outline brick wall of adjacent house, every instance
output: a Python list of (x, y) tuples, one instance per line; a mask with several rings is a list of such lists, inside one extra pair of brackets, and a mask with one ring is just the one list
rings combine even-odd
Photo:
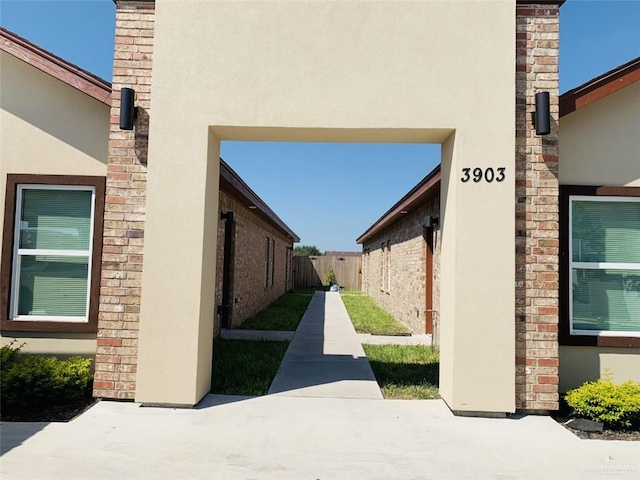
[[(554, 410), (558, 408), (558, 322), (559, 264), (558, 260), (559, 238), (558, 199), (558, 89), (559, 7), (550, 5), (532, 3), (517, 6), (516, 33), (516, 308), (516, 407), (525, 410)], [(551, 93), (552, 133), (546, 136), (536, 136), (530, 115), (535, 109), (535, 92), (546, 91)]]
[[(117, 0), (112, 105), (111, 111), (103, 242), (101, 283), (94, 385), (94, 397), (129, 399), (134, 398), (137, 363), (139, 314), (144, 235), (147, 153), (154, 23), (154, 2)], [(131, 87), (136, 91), (135, 103), (138, 108), (138, 117), (133, 131), (119, 130), (120, 92), (121, 87)]]
[[(277, 229), (225, 192), (221, 190), (219, 198), (219, 213), (234, 212), (234, 241), (231, 292), (232, 310), (232, 325), (236, 326), (266, 307), (289, 289), (288, 284), (291, 266), (287, 261), (288, 249), (292, 249), (293, 243), (283, 232)], [(216, 305), (221, 305), (222, 299), (224, 246), (225, 230), (229, 226), (225, 220), (218, 223)], [(265, 287), (265, 244), (267, 239), (275, 241), (275, 247), (273, 283)], [(215, 324), (215, 333), (220, 331), (220, 318), (217, 314)]]
[[(426, 265), (425, 261), (426, 247), (424, 221), (426, 215), (439, 215), (439, 196), (437, 196), (405, 215), (398, 221), (367, 240), (363, 245), (363, 292), (372, 297), (376, 303), (415, 333), (425, 333), (426, 311)], [(435, 341), (437, 342), (439, 299), (439, 270), (440, 232), (436, 228), (434, 232), (433, 281), (433, 320)], [(387, 279), (383, 270), (390, 271), (390, 285)], [(387, 261), (390, 261), (390, 269), (385, 267)]]

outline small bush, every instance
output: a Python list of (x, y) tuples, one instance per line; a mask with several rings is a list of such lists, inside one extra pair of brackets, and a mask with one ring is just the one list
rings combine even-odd
[(54, 357), (45, 357), (28, 354), (20, 354), (21, 345), (17, 347), (12, 343), (0, 349), (1, 370), (0, 387), (0, 396), (3, 412), (32, 412), (62, 405), (71, 405), (83, 402), (89, 397), (92, 375), (90, 367), (92, 360), (88, 358), (72, 357), (66, 360), (60, 360)]
[(336, 276), (334, 270), (330, 267), (325, 274), (325, 285), (331, 286), (337, 283), (337, 281)]
[(609, 428), (618, 429), (638, 429), (640, 425), (640, 383), (628, 381), (620, 385), (615, 385), (610, 377), (606, 377), (595, 382), (589, 382), (567, 393), (565, 400), (577, 415), (602, 423)]

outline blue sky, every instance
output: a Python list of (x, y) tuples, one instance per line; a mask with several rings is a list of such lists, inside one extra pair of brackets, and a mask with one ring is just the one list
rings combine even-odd
[[(322, 250), (360, 250), (354, 239), (425, 176), (439, 161), (439, 145), (293, 144), (235, 142), (223, 142), (221, 155), (243, 178), (301, 238), (301, 244), (315, 245)], [(111, 80), (111, 67), (114, 39), (114, 18), (115, 6), (111, 0), (70, 0), (64, 1), (0, 0), (0, 25), (67, 60), (107, 80)], [(640, 0), (568, 0), (561, 9), (560, 90), (564, 92), (640, 55)]]

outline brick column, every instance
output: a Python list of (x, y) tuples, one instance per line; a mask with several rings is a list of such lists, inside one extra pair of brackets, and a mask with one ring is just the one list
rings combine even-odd
[[(522, 410), (541, 411), (558, 410), (558, 345), (559, 243), (558, 195), (559, 191), (558, 168), (558, 78), (559, 22), (559, 5), (563, 2), (526, 2), (518, 0), (516, 17), (516, 407)], [(546, 136), (536, 136), (530, 115), (535, 109), (535, 93), (548, 90), (551, 97), (552, 133)]]
[[(144, 231), (149, 115), (155, 4), (153, 0), (117, 0), (112, 105), (111, 110), (102, 261), (102, 268), (94, 388), (94, 396), (106, 398), (133, 399), (135, 391)], [(135, 105), (139, 108), (133, 131), (119, 130), (120, 90), (123, 86), (135, 89)]]

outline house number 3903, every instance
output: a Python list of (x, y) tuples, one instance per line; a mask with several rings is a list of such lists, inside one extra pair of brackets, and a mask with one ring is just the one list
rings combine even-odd
[(494, 181), (501, 182), (505, 180), (505, 167), (499, 167), (495, 170), (491, 167), (484, 169), (477, 167), (475, 168), (462, 168), (463, 175), (461, 181), (465, 183), (471, 180), (476, 183), (480, 182), (484, 179), (488, 184)]

